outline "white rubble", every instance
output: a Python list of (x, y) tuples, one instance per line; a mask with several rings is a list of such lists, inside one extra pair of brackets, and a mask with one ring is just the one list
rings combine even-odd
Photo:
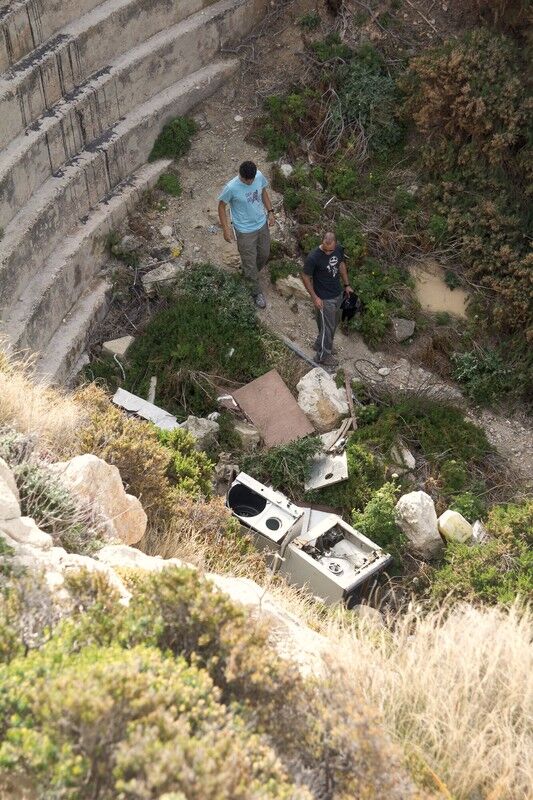
[(298, 398), (298, 404), (314, 426), (320, 432), (328, 432), (338, 426), (343, 417), (348, 416), (349, 410), (345, 390), (337, 388), (334, 378), (319, 366), (311, 370), (303, 376), (297, 384)]
[(276, 288), (284, 298), (295, 298), (310, 301), (310, 297), (301, 280), (297, 275), (290, 275), (286, 277), (278, 279), (275, 284)]
[(164, 262), (164, 263), (142, 275), (141, 281), (146, 293), (150, 296), (154, 294), (158, 286), (167, 286), (171, 285), (176, 281), (183, 270), (185, 266), (180, 262)]
[(473, 541), (477, 544), (484, 543), (490, 540), (490, 535), (487, 530), (484, 524), (480, 520), (476, 520), (472, 527), (472, 537)]
[(287, 178), (291, 176), (294, 170), (293, 166), (292, 165), (287, 163), (284, 163), (280, 165), (280, 171), (285, 178)]
[(132, 343), (135, 341), (134, 337), (130, 335), (127, 335), (122, 337), (104, 342), (102, 346), (103, 353), (113, 356), (124, 357)]
[(0, 479), (4, 481), (15, 497), (18, 502), (20, 501), (19, 493), (16, 481), (13, 473), (11, 469), (7, 463), (4, 459), (0, 458)]
[(415, 320), (393, 317), (391, 320), (392, 330), (394, 337), (398, 342), (402, 342), (410, 338), (414, 333), (416, 325)]
[(92, 454), (86, 454), (75, 457), (67, 462), (58, 462), (51, 467), (68, 489), (81, 500), (97, 509), (106, 521), (109, 535), (127, 544), (134, 544), (142, 538), (146, 530), (147, 516), (138, 498), (126, 493), (117, 467)]
[(18, 490), (16, 494), (15, 494), (11, 487), (12, 487), (12, 480), (8, 483), (6, 479), (0, 477), (0, 522), (19, 518), (21, 516), (21, 512), (18, 495)]
[(469, 541), (472, 537), (472, 526), (459, 512), (448, 509), (438, 518), (438, 528), (441, 535), (449, 542), (456, 542), (463, 543)]
[(196, 449), (200, 450), (204, 450), (214, 444), (220, 428), (219, 423), (213, 420), (190, 415), (181, 427), (188, 431), (194, 437)]
[(438, 529), (437, 517), (433, 500), (428, 494), (422, 491), (414, 491), (400, 497), (395, 507), (395, 520), (409, 541), (410, 549), (417, 555), (428, 560), (440, 555), (444, 545)]
[(392, 447), (390, 455), (391, 455), (392, 464), (397, 468), (397, 473), (402, 474), (413, 471), (416, 466), (416, 459), (409, 449), (405, 446), (403, 442), (399, 441)]
[(254, 426), (246, 422), (239, 420), (235, 422), (234, 430), (240, 441), (242, 448), (246, 451), (250, 451), (255, 449), (259, 446), (261, 439), (259, 432)]

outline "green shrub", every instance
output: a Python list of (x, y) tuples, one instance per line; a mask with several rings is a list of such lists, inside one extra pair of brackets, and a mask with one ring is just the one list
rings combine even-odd
[(516, 376), (515, 372), (510, 366), (506, 365), (498, 352), (493, 350), (483, 350), (478, 349), (461, 353), (453, 353), (451, 359), (454, 366), (453, 375), (456, 380), (461, 383), (467, 395), (476, 402), (482, 404), (488, 404), (512, 391), (515, 387)]
[(205, 453), (196, 450), (194, 437), (186, 430), (177, 428), (171, 431), (158, 430), (157, 435), (160, 442), (171, 451), (172, 457), (168, 470), (168, 475), (171, 482), (176, 485), (179, 491), (192, 496), (210, 497), (212, 490), (211, 482), (214, 466)]
[(32, 517), (42, 530), (52, 535), (57, 545), (63, 547), (69, 552), (89, 555), (104, 545), (103, 538), (91, 518), (91, 511), (77, 503), (68, 490), (64, 487), (59, 478), (50, 471), (46, 466), (30, 462), (23, 462), (15, 467), (13, 471), (19, 491), (22, 515)]
[(321, 450), (321, 442), (318, 436), (312, 436), (298, 439), (285, 445), (276, 446), (262, 452), (251, 455), (243, 461), (242, 469), (256, 479), (282, 491), (293, 498), (303, 491), (304, 484), (310, 474), (313, 457)]
[(489, 603), (512, 604), (519, 595), (524, 599), (530, 598), (533, 591), (533, 552), (522, 543), (510, 550), (505, 542), (495, 539), (485, 543), (470, 545), (466, 544), (450, 543), (446, 547), (443, 566), (433, 574), (431, 584), (431, 594), (438, 601), (451, 594), (457, 599), (463, 599), (471, 602), (476, 600)]
[(382, 463), (369, 451), (357, 443), (352, 433), (346, 449), (348, 472), (348, 479), (340, 483), (306, 493), (306, 500), (330, 506), (338, 509), (349, 516), (354, 509), (361, 510), (371, 499), (374, 491), (383, 485), (385, 478), (385, 472)]
[[(356, 51), (352, 60), (337, 71), (336, 81), (342, 116), (346, 124), (356, 123), (363, 128), (370, 152), (377, 156), (382, 157), (393, 148), (400, 144), (403, 138), (403, 131), (398, 114), (400, 97), (395, 81), (389, 74), (383, 61), (375, 49), (368, 45)], [(333, 127), (338, 126), (340, 121), (333, 116)]]
[(488, 532), (493, 536), (511, 545), (517, 542), (521, 542), (529, 546), (533, 545), (533, 500), (527, 500), (521, 503), (511, 503), (493, 506), (488, 515), (486, 525)]
[(177, 117), (164, 126), (155, 143), (149, 156), (148, 160), (153, 161), (162, 158), (168, 158), (177, 159), (184, 155), (190, 148), (192, 136), (197, 132), (197, 127), (195, 121), (187, 117)]
[(65, 657), (55, 642), (41, 651), (13, 662), (2, 671), (1, 717), (8, 721), (0, 749), (0, 766), (38, 786), (41, 794), (82, 800), (94, 798), (98, 786), (98, 798), (176, 796), (200, 800), (242, 800), (260, 791), (264, 797), (287, 798), (289, 787), (274, 755), (259, 738), (245, 732), (219, 702), (219, 696), (206, 673), (180, 659), (168, 659), (156, 650), (140, 646), (128, 651), (115, 647), (90, 649)]
[(476, 495), (471, 491), (466, 491), (455, 495), (450, 503), (450, 509), (458, 512), (463, 515), (466, 519), (472, 523), (476, 520), (484, 516), (486, 511), (486, 504), (482, 498)]
[(244, 327), (254, 327), (256, 322), (254, 306), (246, 286), (240, 276), (229, 273), (210, 264), (194, 265), (194, 268), (185, 272), (180, 281), (180, 289), (185, 293), (194, 297), (198, 302), (205, 303), (213, 302), (215, 297), (218, 311), (230, 320)]
[(111, 231), (107, 238), (107, 245), (112, 255), (125, 264), (131, 267), (137, 267), (140, 263), (140, 253), (138, 248), (133, 250), (125, 249), (121, 246), (122, 238), (120, 234), (116, 231)]
[(332, 33), (327, 35), (323, 41), (312, 43), (311, 48), (315, 55), (318, 61), (322, 63), (339, 60), (344, 61), (350, 59), (352, 52), (350, 48), (341, 42), (340, 36), (336, 33)]
[(359, 177), (357, 171), (351, 166), (344, 165), (334, 168), (328, 176), (328, 188), (341, 200), (348, 200), (353, 198), (356, 192), (359, 182)]
[(159, 178), (157, 184), (157, 188), (172, 196), (180, 197), (182, 193), (182, 186), (179, 177), (172, 173), (163, 173)]
[(278, 260), (274, 260), (269, 262), (270, 279), (272, 283), (276, 283), (277, 280), (291, 276), (298, 275), (301, 268), (297, 262), (287, 259), (282, 259)]
[(306, 30), (311, 31), (315, 30), (320, 27), (321, 21), (320, 16), (316, 13), (310, 12), (300, 17), (299, 22), (300, 27)]
[(336, 234), (339, 242), (344, 248), (351, 267), (358, 265), (358, 264), (366, 252), (366, 245), (365, 238), (358, 221), (352, 218), (340, 218), (336, 225)]
[(393, 556), (396, 568), (400, 567), (406, 544), (406, 538), (396, 523), (394, 513), (398, 492), (398, 487), (393, 483), (386, 483), (373, 493), (371, 498), (362, 511), (352, 511), (352, 523), (354, 527)]
[(353, 326), (360, 331), (366, 342), (372, 346), (376, 345), (381, 341), (389, 326), (392, 314), (393, 313), (387, 301), (382, 299), (372, 299), (363, 306), (363, 312), (358, 318), (354, 318)]

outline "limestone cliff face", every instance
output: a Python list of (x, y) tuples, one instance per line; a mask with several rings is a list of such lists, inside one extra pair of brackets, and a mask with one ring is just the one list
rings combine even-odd
[(239, 61), (220, 59), (220, 50), (243, 38), (261, 17), (269, 3), (265, 0), (91, 0), (67, 4), (54, 0), (24, 0), (11, 4), (0, 21), (0, 227), (4, 231), (0, 269), (0, 302), (5, 330), (14, 347), (40, 350), (39, 372), (60, 383), (68, 376), (83, 349), (88, 331), (105, 309), (108, 284), (97, 275), (106, 259), (105, 240), (108, 232), (124, 218), (144, 190), (153, 186), (170, 161), (146, 162), (161, 127), (173, 117), (183, 115), (218, 88), (236, 69)]

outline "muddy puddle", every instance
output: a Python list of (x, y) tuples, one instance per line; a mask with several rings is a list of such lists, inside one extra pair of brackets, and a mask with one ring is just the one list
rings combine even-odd
[(466, 317), (466, 309), (468, 301), (468, 293), (463, 289), (458, 287), (452, 290), (447, 286), (444, 280), (444, 270), (437, 264), (427, 263), (423, 265), (415, 265), (411, 267), (410, 271), (415, 283), (415, 293), (423, 311), (430, 313), (446, 312), (454, 316), (462, 318)]

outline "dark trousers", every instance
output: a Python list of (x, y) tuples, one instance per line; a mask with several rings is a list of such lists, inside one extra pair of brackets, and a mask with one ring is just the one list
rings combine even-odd
[(318, 335), (315, 343), (315, 347), (319, 360), (323, 358), (327, 355), (331, 355), (334, 337), (336, 329), (340, 320), (340, 308), (343, 296), (342, 293), (338, 297), (331, 299), (323, 299), (323, 308), (316, 311), (316, 317), (318, 329)]

